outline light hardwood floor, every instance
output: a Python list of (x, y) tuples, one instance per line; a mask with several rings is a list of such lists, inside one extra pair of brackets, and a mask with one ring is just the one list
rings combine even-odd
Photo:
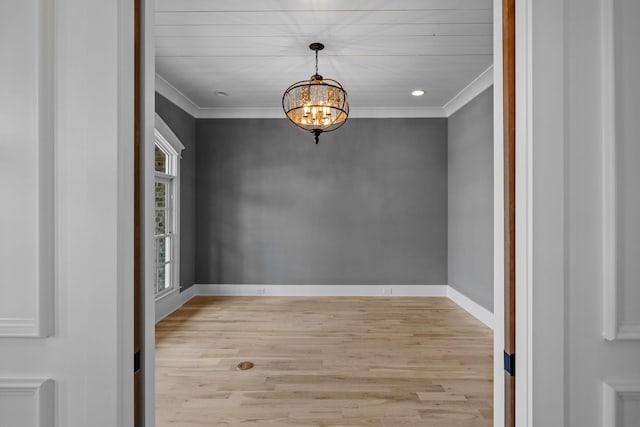
[[(196, 297), (156, 326), (157, 426), (314, 426), (331, 427), (346, 426), (389, 427), (412, 426), (437, 427), (462, 426), (492, 426), (492, 331), (446, 298), (354, 297), (313, 298), (281, 297)], [(236, 367), (243, 360), (255, 363), (254, 369), (242, 371)]]

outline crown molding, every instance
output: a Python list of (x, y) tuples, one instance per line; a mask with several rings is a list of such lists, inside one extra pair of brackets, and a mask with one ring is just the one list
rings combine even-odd
[(223, 107), (225, 108), (218, 107), (214, 108), (200, 108), (196, 117), (199, 119), (241, 119), (258, 118), (271, 119), (275, 118), (280, 119), (285, 118), (282, 108), (271, 107), (263, 108), (245, 108), (237, 107), (233, 108)]
[(157, 73), (155, 75), (155, 90), (160, 94), (195, 118), (199, 118), (199, 112), (201, 108)]
[(379, 107), (365, 107), (363, 108), (351, 107), (349, 115), (350, 118), (446, 118), (446, 111), (441, 107), (393, 107), (389, 108)]
[[(491, 66), (481, 74), (442, 107), (433, 106), (427, 107), (393, 107), (389, 108), (381, 107), (351, 107), (349, 117), (354, 118), (447, 118), (464, 106), (493, 84), (493, 66)], [(159, 75), (156, 73), (156, 91), (192, 116), (197, 119), (236, 119), (259, 118), (285, 118), (281, 108), (274, 107), (266, 108), (204, 108), (200, 107)]]
[[(447, 118), (445, 110), (441, 107), (401, 108), (383, 108), (379, 107), (371, 108), (360, 108), (351, 106), (349, 116), (351, 118)], [(200, 108), (194, 117), (200, 119), (239, 119), (254, 118), (283, 119), (285, 117), (281, 108)]]
[(493, 85), (493, 64), (482, 73), (448, 102), (443, 107), (446, 113), (446, 117), (449, 117), (467, 104), (483, 92), (488, 88)]

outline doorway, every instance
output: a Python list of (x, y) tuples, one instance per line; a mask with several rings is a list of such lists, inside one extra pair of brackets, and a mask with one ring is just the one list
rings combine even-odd
[[(503, 329), (498, 326), (503, 323), (496, 320), (496, 336), (495, 343), (496, 347), (500, 347), (499, 352), (496, 348), (494, 354), (495, 372), (500, 374), (494, 383), (496, 388), (495, 391), (496, 398), (495, 411), (496, 415), (503, 412), (499, 400), (505, 402), (497, 396), (503, 395), (505, 389), (498, 384), (503, 382), (503, 367), (502, 363), (503, 349), (502, 343), (504, 342), (504, 338), (498, 340), (498, 335), (502, 335)], [(501, 226), (496, 228), (496, 234), (494, 237), (494, 242), (500, 241), (500, 245), (496, 244), (495, 261), (496, 264), (495, 269), (496, 273), (495, 280), (496, 284), (498, 281), (498, 270), (504, 272), (504, 261), (499, 260), (503, 258), (504, 251), (499, 251), (498, 247), (503, 245), (506, 239), (499, 237), (497, 230), (505, 224), (504, 217), (496, 213), (495, 224)], [(152, 346), (150, 346), (151, 342), (149, 336), (149, 331), (152, 330), (153, 324), (150, 326), (145, 323), (146, 332), (145, 337), (145, 347), (147, 351), (145, 355), (145, 370), (153, 366), (153, 362), (150, 357)], [(496, 319), (498, 319), (507, 312), (500, 313), (499, 307), (504, 303), (504, 299), (496, 294), (502, 293), (504, 289), (501, 285), (496, 285), (496, 289), (494, 290), (494, 305), (496, 308), (495, 313)], [(145, 71), (145, 78), (147, 81), (145, 84), (145, 98), (148, 103), (151, 97), (148, 92), (153, 86), (153, 82), (154, 78), (150, 75), (152, 67), (151, 67)], [(496, 196), (496, 205), (501, 208), (495, 210), (496, 212), (502, 209), (503, 202), (502, 196), (503, 198), (502, 188), (497, 192), (497, 187), (502, 187), (502, 177), (499, 178), (496, 174), (496, 192), (499, 194)], [(494, 103), (495, 107), (494, 106), (495, 111), (500, 111), (500, 115), (502, 112), (502, 97), (503, 95), (500, 90), (497, 90), (493, 98), (499, 101)], [(502, 151), (499, 152), (494, 152), (494, 165), (496, 170), (500, 170), (500, 175), (503, 169), (498, 166), (502, 165)], [(145, 411), (147, 419), (152, 419), (153, 405), (147, 405)], [(146, 392), (153, 391), (152, 379), (147, 376), (147, 385), (145, 388)], [(145, 302), (144, 306), (146, 307), (149, 312), (153, 304), (149, 302), (149, 296), (145, 294), (144, 298)], [(498, 118), (496, 118), (495, 135), (495, 141), (498, 141), (498, 135), (501, 134), (497, 131), (502, 125), (501, 121), (498, 126)], [(154, 60), (148, 52), (145, 59), (147, 66)], [(496, 9), (500, 12), (502, 5), (496, 8), (497, 1), (494, 4), (494, 17), (502, 15), (495, 15), (497, 13)], [(149, 257), (145, 257), (146, 266), (145, 270), (149, 271)], [(146, 40), (145, 45), (149, 48), (153, 46), (153, 42)], [(150, 18), (146, 15), (145, 22), (153, 22), (153, 17)], [(147, 29), (146, 34), (150, 37), (152, 29)], [(513, 228), (507, 229), (507, 234), (512, 233), (513, 235)], [(496, 73), (496, 83), (498, 81), (497, 76), (502, 73)], [(149, 317), (148, 313), (145, 317), (148, 322)], [(495, 53), (493, 54), (496, 55), (502, 58), (502, 56)], [(494, 39), (494, 46), (496, 45), (496, 41)], [(495, 292), (498, 288), (500, 292)], [(497, 379), (498, 378), (502, 379), (499, 382)], [(148, 129), (148, 125), (144, 126), (149, 130)], [(496, 87), (500, 86), (498, 83)], [(146, 13), (151, 14), (151, 12)]]

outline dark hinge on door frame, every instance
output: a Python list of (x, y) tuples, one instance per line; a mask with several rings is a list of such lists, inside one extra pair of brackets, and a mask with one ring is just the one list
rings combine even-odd
[(139, 371), (141, 368), (141, 355), (140, 351), (134, 353), (134, 373)]
[(515, 354), (510, 354), (505, 351), (504, 354), (504, 370), (511, 376), (515, 376)]

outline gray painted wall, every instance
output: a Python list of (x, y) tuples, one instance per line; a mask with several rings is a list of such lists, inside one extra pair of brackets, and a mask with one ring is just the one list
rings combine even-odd
[(489, 88), (449, 118), (448, 129), (448, 273), (449, 285), (489, 310), (493, 312), (493, 88)]
[(341, 130), (321, 136), (319, 145), (313, 145), (312, 135), (298, 130), (288, 120), (268, 119), (197, 120), (198, 155), (197, 160), (197, 210), (196, 283), (253, 284), (447, 284), (447, 119), (351, 119)]
[(195, 250), (196, 222), (195, 218), (196, 198), (196, 120), (190, 115), (156, 92), (155, 100), (156, 104), (156, 112), (172, 130), (186, 148), (182, 151), (180, 178), (180, 283), (183, 290), (195, 284)]

